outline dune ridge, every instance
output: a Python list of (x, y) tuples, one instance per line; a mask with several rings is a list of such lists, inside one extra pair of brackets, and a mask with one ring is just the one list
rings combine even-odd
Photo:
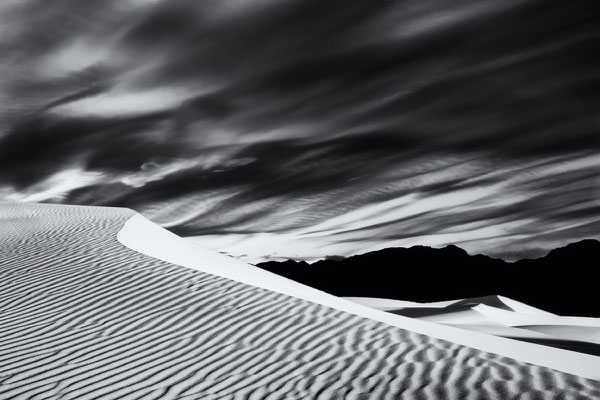
[[(347, 300), (383, 311), (412, 318), (481, 333), (539, 344), (596, 356), (600, 356), (600, 319), (596, 318), (559, 316), (502, 296), (487, 296), (483, 297), (431, 303), (419, 303), (378, 298), (346, 297)], [(539, 362), (552, 368), (552, 365), (544, 364), (544, 351)], [(558, 357), (556, 361), (566, 364), (566, 359)]]
[[(313, 302), (342, 311), (429, 336), (515, 359), (527, 363), (543, 366), (560, 371), (590, 378), (600, 380), (600, 358), (596, 347), (589, 345), (584, 346), (587, 351), (572, 352), (563, 350), (583, 349), (578, 341), (567, 343), (562, 340), (559, 346), (557, 342), (548, 342), (557, 338), (537, 332), (534, 337), (542, 341), (528, 341), (525, 336), (531, 337), (532, 331), (527, 335), (523, 335), (524, 331), (513, 328), (508, 336), (511, 340), (518, 337), (524, 341), (507, 340), (505, 335), (491, 335), (489, 329), (463, 329), (465, 325), (446, 324), (447, 320), (456, 321), (456, 313), (447, 314), (446, 309), (432, 320), (425, 318), (417, 318), (392, 311), (394, 315), (363, 306), (291, 280), (232, 258), (223, 256), (200, 247), (160, 227), (138, 214), (128, 220), (117, 235), (118, 240), (126, 246), (136, 251), (161, 260), (212, 274), (256, 287), (262, 288)], [(471, 309), (474, 299), (467, 299), (446, 307), (452, 309), (457, 307), (475, 315), (475, 321), (481, 320), (481, 314)], [(496, 296), (491, 296), (484, 302), (505, 308), (510, 308)], [(550, 343), (557, 349), (534, 345), (539, 344), (546, 346)], [(407, 284), (398, 287), (402, 290)]]
[(467, 399), (544, 398), (600, 398), (600, 384), (596, 381), (521, 362), (377, 322), (305, 300), (169, 263), (131, 250), (117, 241), (117, 233), (135, 213), (125, 209), (27, 204), (1, 204), (0, 209), (1, 236), (0, 263), (0, 398), (133, 399), (259, 399), (408, 398)]

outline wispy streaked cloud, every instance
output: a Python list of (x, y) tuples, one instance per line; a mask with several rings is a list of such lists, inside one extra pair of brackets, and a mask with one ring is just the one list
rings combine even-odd
[(597, 1), (485, 0), (419, 1), (223, 0), (115, 1), (113, 0), (2, 1), (0, 16), (0, 201), (40, 201), (132, 207), (176, 232), (195, 237), (220, 250), (256, 258), (267, 256), (304, 257), (354, 253), (394, 245), (457, 243), (472, 251), (512, 258), (536, 254), (566, 242), (600, 235), (599, 175), (600, 121), (598, 114), (600, 71), (597, 55), (600, 11)]
[[(304, 225), (287, 226), (281, 231), (272, 229), (268, 226), (248, 226), (248, 230), (230, 236), (216, 235), (200, 236), (197, 240), (214, 249), (257, 261), (292, 258), (313, 259), (333, 255), (350, 255), (393, 246), (429, 245), (437, 247), (455, 243), (474, 253), (480, 252), (509, 259), (542, 255), (550, 249), (563, 245), (566, 241), (598, 236), (600, 225), (600, 180), (600, 156), (570, 154), (563, 157), (523, 161), (519, 167), (511, 159), (496, 163), (494, 171), (489, 173), (494, 179), (487, 178), (479, 159), (466, 160), (462, 172), (447, 173), (443, 168), (425, 180), (422, 185), (414, 185), (402, 195), (391, 189), (389, 195), (390, 199), (376, 202), (355, 202), (351, 211), (337, 210), (341, 201), (329, 198), (328, 207), (321, 214), (313, 213), (318, 207), (311, 207), (312, 214), (299, 208), (298, 214), (304, 217)], [(274, 219), (295, 220), (288, 216), (280, 215), (273, 211)], [(283, 211), (288, 213), (293, 207), (289, 204)], [(267, 254), (263, 253), (266, 248), (272, 250)]]

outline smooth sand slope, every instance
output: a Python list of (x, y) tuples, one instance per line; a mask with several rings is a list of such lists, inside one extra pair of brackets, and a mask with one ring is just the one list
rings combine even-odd
[[(117, 235), (117, 239), (126, 246), (136, 251), (164, 261), (220, 276), (228, 279), (295, 297), (353, 314), (429, 336), (515, 359), (521, 361), (573, 374), (598, 380), (600, 376), (600, 358), (527, 344), (494, 336), (516, 337), (523, 341), (535, 339), (534, 343), (540, 343), (541, 333), (503, 326), (504, 330), (511, 330), (511, 335), (498, 335), (498, 332), (479, 329), (467, 329), (464, 320), (457, 330), (452, 324), (444, 324), (445, 317), (440, 321), (428, 321), (423, 318), (415, 318), (411, 315), (405, 316), (387, 313), (346, 300), (290, 280), (281, 276), (199, 247), (158, 226), (140, 215), (135, 215), (127, 221)], [(449, 311), (464, 309), (481, 319), (481, 314), (471, 309), (474, 298), (448, 304), (441, 313), (449, 315)], [(510, 308), (497, 296), (488, 296), (487, 304)], [(580, 343), (568, 343), (567, 350), (581, 350)], [(518, 309), (533, 310), (522, 303), (518, 303)], [(426, 290), (430, 290), (424, 281), (419, 286)], [(400, 284), (399, 288), (407, 286), (409, 281)], [(526, 332), (529, 336), (521, 334), (515, 335), (515, 332)], [(591, 344), (586, 344), (586, 348), (593, 351)], [(442, 305), (447, 302), (439, 302), (434, 305)], [(546, 339), (543, 344), (552, 344)]]
[(391, 299), (356, 297), (349, 297), (345, 299), (373, 308), (421, 320), (504, 337), (525, 340), (529, 342), (600, 356), (600, 318), (559, 316), (502, 296), (488, 296), (484, 297), (432, 303), (419, 303), (402, 301)]
[[(600, 382), (452, 343), (288, 295), (156, 259), (126, 247), (117, 238), (117, 234), (134, 213), (123, 209), (22, 204), (0, 204), (0, 399), (221, 399), (368, 399), (419, 398), (423, 399), (600, 398)], [(228, 259), (198, 248), (198, 256), (206, 256), (206, 270), (228, 270)], [(302, 292), (301, 285), (290, 289)]]

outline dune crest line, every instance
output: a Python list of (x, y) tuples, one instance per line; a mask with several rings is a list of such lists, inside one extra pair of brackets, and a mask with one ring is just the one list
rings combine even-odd
[[(344, 398), (352, 399), (435, 398), (441, 399), (470, 398), (502, 399), (520, 397), (600, 398), (600, 384), (594, 380), (515, 360), (379, 322), (310, 301), (170, 263), (130, 249), (117, 241), (117, 234), (135, 214), (125, 209), (27, 204), (1, 204), (0, 211), (2, 234), (0, 261), (0, 399), (24, 398), (207, 399), (321, 399)], [(224, 256), (214, 255), (204, 260), (213, 271), (223, 269)]]
[(122, 244), (134, 250), (165, 261), (265, 289), (292, 296), (356, 315), (422, 334), (445, 340), (508, 357), (521, 361), (593, 379), (600, 380), (600, 357), (537, 345), (466, 330), (387, 313), (337, 297), (235, 259), (205, 249), (191, 242), (183, 240), (178, 236), (151, 222), (140, 214), (136, 214), (126, 222), (117, 237)]

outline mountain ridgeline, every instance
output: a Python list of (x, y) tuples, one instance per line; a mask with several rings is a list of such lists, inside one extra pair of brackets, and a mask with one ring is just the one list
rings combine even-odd
[(483, 255), (469, 255), (465, 250), (452, 245), (439, 249), (421, 246), (406, 248), (390, 248), (338, 260), (326, 259), (310, 264), (304, 261), (267, 262), (256, 264), (261, 268), (338, 296), (378, 297), (421, 302), (427, 302), (492, 295), (503, 295), (560, 315), (600, 317), (600, 241), (589, 239), (552, 250), (545, 257), (508, 262)]

